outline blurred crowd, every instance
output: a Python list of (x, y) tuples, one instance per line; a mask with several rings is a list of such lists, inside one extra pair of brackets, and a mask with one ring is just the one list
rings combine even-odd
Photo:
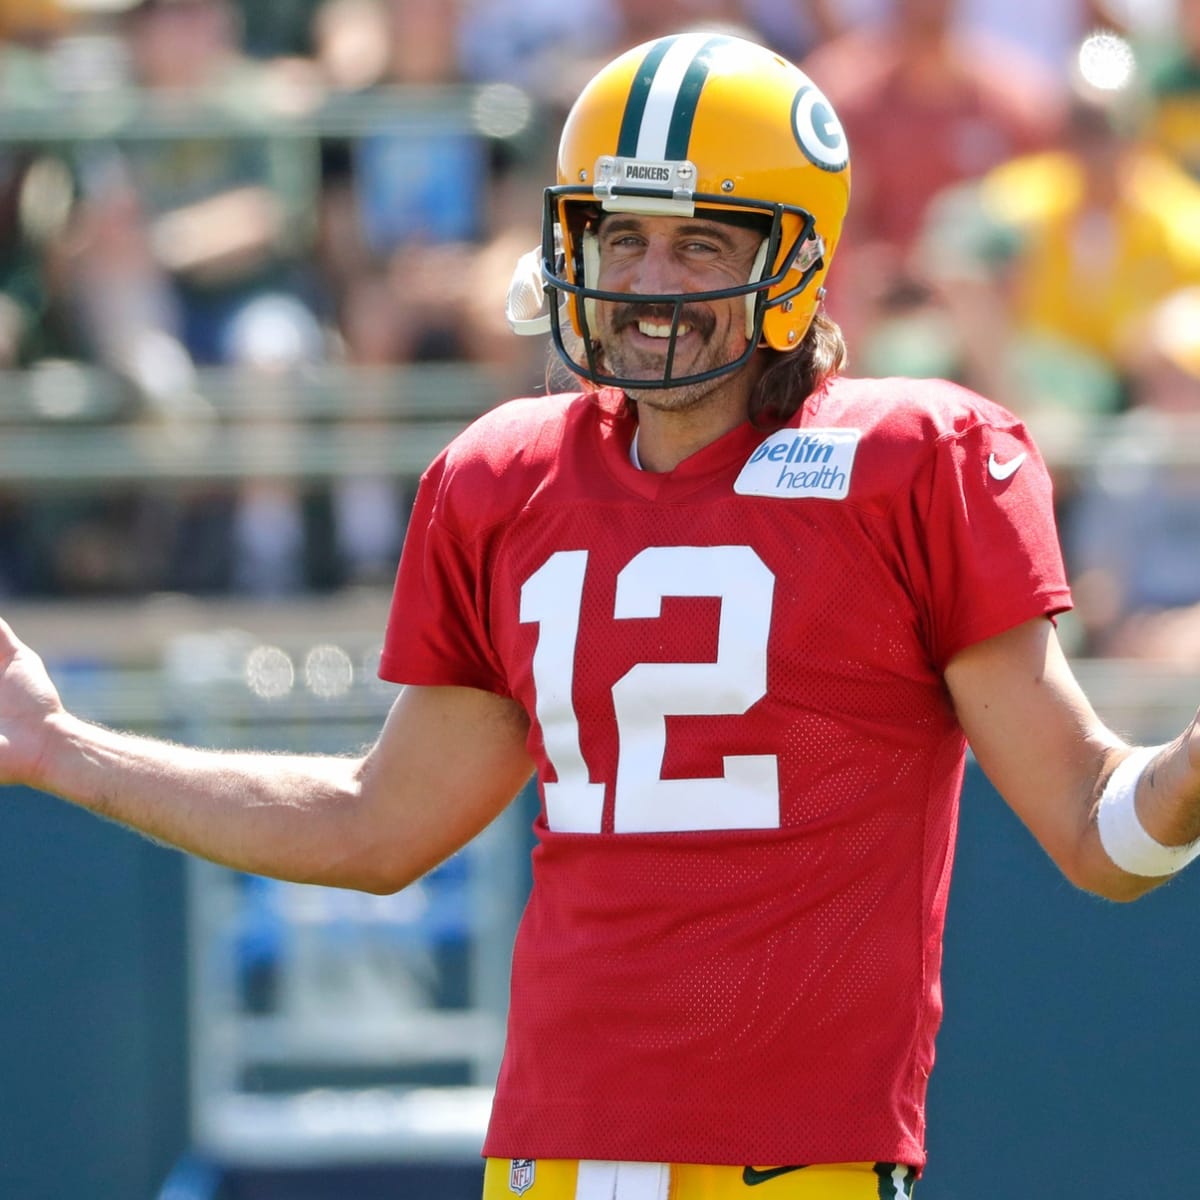
[[(851, 215), (829, 282), (828, 308), (848, 333), (853, 373), (949, 376), (1001, 401), (1032, 424), (1056, 472), (1064, 542), (1079, 604), (1070, 629), (1078, 651), (1200, 662), (1200, 36), (1200, 0), (570, 0), (0, 0), (0, 370), (29, 370), (62, 361), (100, 367), (120, 378), (142, 412), (186, 409), (206, 367), (274, 376), (320, 364), (382, 369), (441, 362), (476, 364), (496, 381), (497, 399), (542, 387), (545, 346), (509, 333), (502, 304), (514, 261), (539, 239), (541, 189), (552, 177), (556, 129), (592, 71), (626, 46), (681, 28), (722, 28), (771, 44), (805, 68), (833, 100), (851, 139), (854, 179)], [(410, 500), (397, 480), (348, 477), (320, 485), (251, 479), (148, 496), (133, 485), (94, 496), (27, 494), (0, 484), (0, 595), (113, 595), (169, 590), (274, 596), (388, 580)], [(73, 113), (74, 136), (25, 136), (45, 112)], [(393, 121), (381, 105), (402, 88), (420, 119)], [(332, 124), (295, 118), (343, 112)], [(152, 129), (127, 116), (153, 112)]]

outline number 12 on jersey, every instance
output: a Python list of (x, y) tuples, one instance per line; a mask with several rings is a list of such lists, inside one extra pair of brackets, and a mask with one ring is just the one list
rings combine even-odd
[[(712, 778), (663, 779), (667, 716), (741, 715), (766, 694), (768, 649), (775, 577), (750, 546), (732, 545), (650, 547), (637, 554), (617, 575), (613, 619), (661, 618), (663, 597), (712, 597), (721, 601), (715, 662), (637, 663), (612, 688), (619, 749), (614, 788), (613, 830), (619, 833), (774, 828), (780, 824), (778, 769), (775, 755), (724, 755), (724, 774)], [(544, 783), (546, 814), (551, 830), (594, 834), (602, 831), (605, 783), (593, 780), (582, 752), (573, 695), (576, 653), (589, 556), (587, 550), (557, 551), (522, 585), (519, 620), (539, 627), (532, 664), (537, 716), (556, 781)]]

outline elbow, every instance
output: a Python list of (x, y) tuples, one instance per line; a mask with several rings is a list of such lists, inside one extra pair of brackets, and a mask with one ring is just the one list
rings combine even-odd
[(376, 853), (357, 862), (342, 885), (355, 890), (382, 897), (396, 894), (417, 883), (442, 861), (438, 858), (427, 862), (415, 862), (405, 857), (397, 858), (384, 854)]
[(420, 876), (402, 877), (385, 873), (354, 869), (325, 874), (298, 881), (321, 886), (362, 893), (382, 897), (395, 895), (418, 880)]
[(1137, 900), (1162, 884), (1162, 879), (1135, 875), (1122, 870), (1106, 859), (1102, 862), (1074, 863), (1060, 866), (1067, 880), (1081, 891), (1113, 903), (1126, 904)]
[(356, 853), (345, 852), (335, 861), (326, 863), (321, 871), (306, 882), (379, 896), (394, 895), (418, 880), (424, 872), (413, 869), (411, 864), (399, 863), (375, 845), (368, 845)]
[(1094, 822), (1090, 822), (1079, 831), (1077, 836), (1046, 847), (1056, 865), (1067, 880), (1081, 891), (1113, 903), (1125, 904), (1139, 899), (1162, 884), (1165, 878), (1137, 875), (1118, 867), (1104, 850)]
[(1083, 889), (1094, 895), (1114, 903), (1130, 903), (1139, 899), (1159, 887), (1163, 880), (1132, 875), (1115, 869), (1110, 876), (1101, 881), (1086, 885)]
[(419, 879), (420, 875), (402, 876), (386, 873), (365, 877), (354, 885), (355, 890), (382, 897), (394, 895), (404, 890)]
[(424, 872), (417, 872), (410, 869), (400, 869), (390, 862), (368, 859), (344, 864), (333, 882), (334, 886), (382, 897), (397, 894), (419, 880)]

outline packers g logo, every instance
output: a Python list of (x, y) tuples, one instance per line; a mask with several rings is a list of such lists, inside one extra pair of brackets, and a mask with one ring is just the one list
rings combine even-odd
[(797, 93), (792, 108), (792, 124), (794, 136), (805, 155), (815, 166), (830, 172), (838, 172), (846, 167), (849, 159), (847, 139), (843, 128), (831, 105), (818, 88), (810, 83)]

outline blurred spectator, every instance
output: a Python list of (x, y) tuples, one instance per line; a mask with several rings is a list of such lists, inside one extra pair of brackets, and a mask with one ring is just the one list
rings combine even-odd
[(1075, 50), (1088, 32), (1098, 27), (1110, 27), (1103, 0), (1056, 0), (1052, 4), (1042, 0), (962, 0), (959, 19), (959, 27), (1015, 45), (1039, 61), (1043, 67), (1058, 75), (1064, 70)]
[(465, 77), (477, 82), (503, 81), (518, 85), (537, 96), (545, 95), (549, 80), (558, 78), (564, 60), (577, 63), (595, 54), (597, 44), (612, 45), (617, 35), (617, 18), (608, 0), (574, 0), (568, 5), (559, 0), (465, 0), (459, 31), (459, 55)]
[[(321, 263), (334, 290), (337, 317), (350, 359), (357, 358), (360, 335), (369, 339), (368, 357), (399, 362), (473, 357), (474, 349), (457, 314), (471, 251), (483, 234), (489, 178), (488, 146), (447, 96), (444, 105), (420, 108), (413, 119), (377, 124), (368, 134), (326, 149), (321, 224)], [(317, 15), (315, 32), (318, 62), (333, 90), (363, 92), (400, 86), (452, 88), (461, 81), (457, 52), (458, 6), (456, 0), (330, 0)]]
[[(64, 151), (17, 141), (0, 145), (0, 370), (24, 370), (55, 360), (76, 358), (81, 351), (64, 287), (64, 257), (76, 200), (76, 181)], [(35, 504), (0, 479), (0, 594), (25, 593), (53, 585), (57, 563), (71, 556), (60, 534), (73, 532), (85, 518), (98, 528), (109, 518), (98, 503), (85, 512), (77, 501), (61, 497)], [(8, 40), (0, 43), (0, 111), (13, 123), (45, 106), (54, 94), (43, 44), (64, 25), (64, 16), (54, 5), (30, 3), (0, 6), (0, 30)], [(111, 506), (123, 502), (109, 495)]]
[(1192, 287), (1174, 294), (1152, 310), (1130, 362), (1133, 405), (1114, 428), (1074, 504), (1063, 534), (1080, 618), (1092, 653), (1166, 660), (1194, 670), (1200, 665), (1200, 472), (1196, 469), (1195, 450), (1200, 443), (1200, 288)]
[(1134, 331), (1148, 309), (1177, 288), (1200, 280), (1200, 186), (1141, 137), (1127, 93), (1102, 92), (1080, 85), (1070, 108), (1061, 149), (1014, 159), (990, 172), (978, 186), (943, 196), (932, 209), (923, 251), (970, 380), (1026, 416), (1047, 408), (1073, 409), (1081, 419), (1116, 406)]
[(1049, 73), (1019, 47), (957, 29), (958, 0), (896, 0), (887, 22), (852, 30), (822, 47), (802, 64), (829, 96), (845, 126), (854, 154), (854, 197), (843, 243), (850, 256), (840, 255), (829, 282), (831, 313), (845, 325), (853, 346), (896, 299), (922, 284), (909, 257), (933, 197), (950, 186), (979, 176), (1015, 155), (1046, 147), (1058, 131), (1064, 92)]
[[(475, 358), (481, 353), (460, 297), (470, 281), (469, 265), (484, 230), (490, 167), (486, 142), (464, 119), (461, 104), (451, 105), (449, 90), (444, 106), (421, 106), (414, 119), (377, 122), (364, 136), (325, 145), (317, 258), (328, 283), (341, 360), (368, 371), (404, 363)], [(359, 94), (399, 87), (452, 89), (461, 81), (457, 40), (460, 5), (454, 0), (326, 0), (313, 19), (313, 45), (323, 85), (334, 94)], [(406, 498), (394, 478), (358, 475), (333, 482), (322, 502), (329, 532), (331, 565), (339, 583), (382, 583), (390, 579), (403, 534)], [(351, 407), (345, 418), (357, 420)]]
[(1019, 325), (1049, 332), (1119, 364), (1127, 347), (1132, 324), (1158, 300), (1184, 283), (1200, 281), (1200, 190), (1171, 161), (1149, 147), (1121, 108), (1104, 98), (1080, 97), (1072, 107), (1062, 151), (1019, 159), (993, 172), (982, 186), (983, 201), (989, 212), (1014, 229), (1019, 242), (1012, 273), (1012, 296)]
[(1176, 0), (1177, 18), (1173, 25), (1150, 36), (1137, 47), (1143, 83), (1149, 104), (1148, 135), (1187, 169), (1194, 177), (1200, 178), (1200, 0)]
[(0, 369), (28, 366), (44, 358), (73, 356), (77, 348), (62, 301), (60, 285), (63, 245), (74, 202), (74, 182), (68, 165), (57, 155), (12, 146), (0, 148)]
[[(63, 246), (74, 208), (76, 183), (66, 154), (34, 144), (0, 143), (0, 369), (28, 365), (42, 358), (73, 355), (75, 344), (60, 293)], [(0, 5), (0, 74), (0, 109), (9, 120), (19, 123), (23, 115), (44, 107), (53, 95), (53, 82), (40, 43), (61, 27), (64, 16), (55, 4), (31, 0), (24, 4)]]
[(176, 337), (192, 360), (201, 363), (233, 362), (246, 306), (263, 295), (287, 295), (305, 306), (307, 291), (303, 257), (310, 244), (316, 146), (294, 138), (270, 139), (260, 125), (262, 113), (273, 108), (270, 77), (241, 54), (236, 11), (227, 0), (140, 0), (123, 16), (133, 82), (156, 116), (210, 117), (214, 133), (173, 138), (129, 138), (118, 150), (90, 155), (84, 175), (85, 203), (79, 242), (79, 299), (85, 324), (102, 359), (127, 370), (130, 348), (139, 346), (145, 335)]
[[(356, 139), (353, 150), (360, 205), (359, 215), (370, 252), (378, 256), (405, 245), (476, 241), (483, 231), (489, 165), (487, 147), (475, 128), (463, 125), (448, 103), (444, 114), (425, 114), (420, 128), (382, 127)], [(392, 66), (392, 80), (410, 87), (458, 84), (460, 79), (452, 35), (455, 28), (451, 11), (440, 0), (425, 14), (420, 13), (423, 0), (401, 0), (392, 7), (395, 17), (391, 37), (396, 50)]]
[[(172, 137), (134, 135), (84, 147), (80, 160), (82, 198), (75, 230), (71, 278), (79, 325), (95, 358), (130, 380), (149, 411), (167, 419), (196, 405), (194, 367), (220, 365), (256, 371), (282, 371), (324, 357), (325, 336), (314, 311), (308, 252), (311, 246), (317, 169), (317, 143), (292, 136), (271, 137), (261, 118), (279, 105), (275, 76), (242, 52), (238, 12), (230, 0), (138, 0), (116, 19), (129, 63), (126, 84), (151, 121), (179, 122), (186, 132)], [(300, 496), (250, 480), (233, 495), (227, 488), (176, 489), (169, 500), (145, 494), (143, 515), (129, 518), (125, 531), (142, 573), (98, 575), (93, 587), (124, 591), (147, 585), (203, 592), (233, 587), (272, 594), (291, 589), (300, 577), (295, 546)]]
[(417, 104), (413, 118), (378, 124), (368, 135), (326, 147), (321, 207), (320, 264), (333, 292), (337, 323), (347, 361), (379, 364), (387, 362), (472, 361), (513, 372), (518, 381), (528, 378), (532, 347), (515, 344), (501, 317), (505, 292), (515, 258), (540, 238), (540, 197), (544, 164), (532, 168), (526, 156), (544, 153), (530, 97), (512, 84), (485, 88), (472, 103), (464, 86), (460, 34), (482, 10), (459, 0), (328, 0), (316, 17), (314, 40), (326, 85), (336, 92), (384, 92), (396, 88), (445, 89), (442, 105)]
[[(992, 0), (963, 0), (954, 13), (954, 24), (957, 34), (998, 39), (1017, 46), (1054, 73), (1060, 70), (1074, 47), (1088, 29), (1101, 22), (1097, 11), (1101, 0)], [(767, 43), (796, 60), (806, 57), (822, 44), (851, 31), (887, 25), (895, 0), (799, 0), (790, 4), (780, 4), (772, 0), (742, 0), (745, 17), (761, 32)]]

